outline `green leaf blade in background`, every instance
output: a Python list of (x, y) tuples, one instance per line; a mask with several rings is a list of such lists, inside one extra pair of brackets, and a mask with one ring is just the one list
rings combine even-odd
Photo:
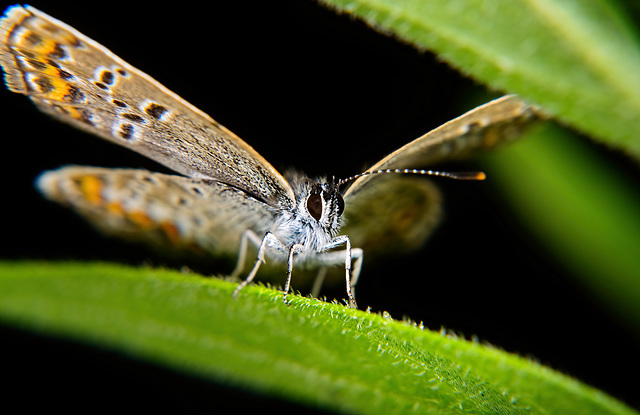
[(611, 165), (593, 149), (568, 131), (550, 125), (536, 131), (528, 138), (483, 158), (483, 165), (496, 183), (512, 212), (529, 232), (543, 244), (596, 296), (623, 320), (640, 330), (640, 218), (640, 194), (636, 185)]
[(341, 305), (293, 296), (291, 306), (283, 305), (280, 291), (251, 285), (236, 302), (230, 297), (235, 285), (228, 282), (158, 269), (138, 269), (101, 263), (68, 263), (2, 262), (0, 268), (0, 320), (5, 324), (79, 340), (186, 373), (290, 399), (311, 406), (343, 412), (381, 413), (525, 413), (633, 414), (632, 410), (605, 394), (533, 362), (484, 345), (446, 336), (374, 314), (349, 309)]
[(518, 94), (540, 105), (553, 115), (613, 147), (624, 150), (636, 158), (640, 157), (640, 139), (636, 134), (640, 110), (640, 46), (637, 34), (611, 2), (601, 1), (511, 1), (451, 0), (446, 2), (413, 0), (324, 0), (326, 4), (364, 20), (373, 26), (421, 48), (433, 51), (442, 59), (469, 75), (495, 89)]

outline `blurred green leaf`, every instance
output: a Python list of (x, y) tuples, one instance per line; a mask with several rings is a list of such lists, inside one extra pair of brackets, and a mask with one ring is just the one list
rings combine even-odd
[(640, 159), (640, 138), (637, 133), (640, 114), (640, 47), (637, 34), (613, 2), (568, 0), (563, 1), (543, 0), (458, 0), (436, 1), (412, 0), (323, 0), (326, 4), (364, 20), (379, 30), (391, 34), (420, 48), (430, 50), (455, 67), (495, 89), (518, 94), (542, 107), (562, 120), (616, 148), (621, 149)]
[(279, 291), (259, 286), (248, 286), (235, 301), (231, 295), (236, 284), (162, 269), (139, 269), (101, 263), (64, 263), (0, 262), (0, 320), (5, 324), (58, 335), (111, 348), (132, 356), (212, 380), (222, 380), (318, 407), (352, 413), (465, 413), (630, 414), (635, 412), (605, 394), (533, 362), (484, 345), (446, 336), (381, 316), (313, 299), (291, 296), (292, 304), (286, 307)]
[(534, 235), (597, 296), (640, 330), (640, 194), (636, 185), (609, 163), (590, 146), (567, 131), (549, 124), (546, 128), (536, 130), (528, 139), (517, 142), (495, 154), (485, 156), (483, 160), (489, 176), (499, 187), (511, 209), (529, 231)]

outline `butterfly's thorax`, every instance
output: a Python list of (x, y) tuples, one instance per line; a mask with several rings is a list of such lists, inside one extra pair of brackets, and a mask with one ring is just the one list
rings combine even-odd
[(315, 181), (302, 176), (297, 175), (289, 178), (296, 198), (296, 206), (292, 209), (283, 211), (275, 223), (271, 232), (287, 246), (298, 244), (304, 246), (303, 252), (321, 252), (337, 234), (339, 230), (343, 205), (342, 199), (335, 184), (320, 180)]

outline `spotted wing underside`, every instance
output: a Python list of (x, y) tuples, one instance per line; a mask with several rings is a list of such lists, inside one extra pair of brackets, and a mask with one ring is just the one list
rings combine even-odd
[(237, 255), (241, 234), (249, 228), (258, 234), (269, 230), (278, 209), (252, 198), (247, 197), (246, 193), (234, 187), (220, 182), (132, 169), (114, 169), (79, 166), (66, 166), (59, 169), (45, 172), (38, 178), (36, 185), (47, 198), (69, 206), (96, 227), (108, 234), (146, 243), (178, 252), (190, 250), (199, 253), (233, 256)]

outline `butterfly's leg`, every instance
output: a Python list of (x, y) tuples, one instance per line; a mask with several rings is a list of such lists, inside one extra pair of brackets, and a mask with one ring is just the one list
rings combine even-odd
[(358, 309), (354, 294), (351, 282), (352, 253), (350, 239), (344, 235), (346, 246), (345, 266), (346, 278), (346, 286), (347, 294), (349, 298), (350, 307)]
[[(329, 265), (337, 265), (343, 263), (343, 259), (347, 253), (346, 249), (337, 251), (325, 252), (318, 256), (318, 260), (323, 264), (314, 283), (311, 295), (317, 298)], [(355, 287), (361, 272), (363, 257), (363, 250), (359, 248), (352, 248), (351, 253), (351, 257), (353, 262), (353, 266), (350, 272), (351, 276), (350, 280), (351, 292), (353, 298), (355, 299)], [(340, 240), (337, 244), (330, 244), (328, 249), (345, 242)]]
[[(363, 250), (360, 248), (353, 248), (351, 254), (351, 258), (354, 259), (352, 272), (351, 277), (351, 292), (354, 299), (355, 299), (355, 293), (355, 288), (358, 281), (362, 266), (363, 256)], [(354, 301), (355, 306), (355, 300)]]
[[(342, 244), (346, 244), (345, 251), (345, 259), (346, 289), (349, 300), (349, 306), (352, 308), (357, 308), (357, 304), (353, 293), (351, 277), (352, 263), (352, 254), (351, 243), (349, 237), (344, 235), (335, 238), (326, 246), (323, 248), (330, 249)], [(357, 258), (362, 258), (362, 249), (354, 249)], [(357, 259), (356, 269), (358, 276), (361, 268), (361, 262)], [(357, 275), (355, 279), (357, 282)]]
[[(353, 296), (355, 299), (355, 287), (361, 272), (363, 257), (363, 250), (359, 248), (352, 248), (353, 268), (351, 274), (351, 287)], [(318, 298), (328, 270), (328, 266), (321, 266), (312, 286), (311, 297)], [(331, 255), (326, 262), (332, 264), (336, 263), (337, 261), (333, 259), (334, 255)], [(335, 251), (324, 255), (337, 254), (344, 255), (343, 251)]]
[(312, 288), (311, 292), (311, 296), (318, 299), (320, 291), (325, 279), (328, 270), (327, 266), (321, 266), (315, 279)]
[(259, 268), (260, 264), (264, 262), (264, 252), (267, 247), (274, 247), (280, 250), (286, 251), (287, 248), (270, 232), (267, 232), (263, 238), (259, 245), (257, 259), (251, 271), (245, 280), (239, 284), (237, 288), (234, 290), (233, 295), (234, 299), (238, 295), (239, 291), (243, 289), (247, 285), (252, 282)]
[(251, 242), (255, 246), (259, 248), (263, 242), (260, 238), (256, 233), (251, 230), (245, 230), (242, 235), (240, 244), (238, 257), (237, 264), (234, 270), (231, 274), (231, 277), (234, 279), (239, 277), (244, 267), (248, 250), (248, 242)]
[(291, 278), (293, 265), (293, 258), (295, 254), (304, 251), (304, 245), (300, 244), (293, 244), (289, 249), (287, 264), (287, 278), (283, 292), (284, 294), (283, 299), (286, 305), (288, 304), (287, 297), (290, 287)]

